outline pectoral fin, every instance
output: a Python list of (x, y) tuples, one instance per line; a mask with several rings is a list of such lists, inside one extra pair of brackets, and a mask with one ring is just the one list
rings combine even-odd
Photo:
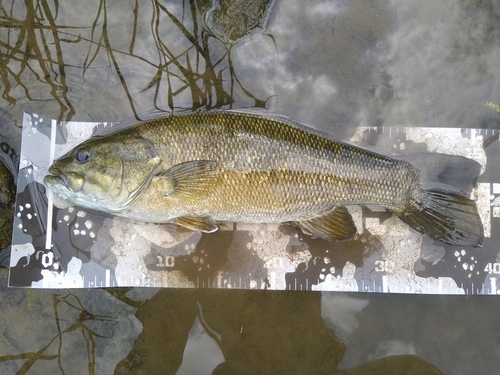
[(339, 206), (332, 211), (322, 216), (311, 219), (306, 221), (302, 221), (298, 223), (304, 233), (319, 237), (328, 240), (333, 240), (337, 241), (342, 240), (346, 240), (352, 237), (356, 234), (357, 230), (352, 218), (352, 217), (348, 211), (344, 206)]
[(218, 228), (214, 221), (211, 217), (194, 217), (184, 216), (186, 217), (181, 217), (171, 220), (171, 222), (180, 226), (187, 228), (191, 230), (204, 232), (209, 233), (215, 232)]
[(163, 186), (163, 194), (165, 195), (191, 199), (203, 197), (216, 184), (219, 171), (215, 162), (201, 160), (199, 161), (191, 161), (178, 164), (171, 167), (170, 169), (155, 176), (156, 179), (159, 179)]

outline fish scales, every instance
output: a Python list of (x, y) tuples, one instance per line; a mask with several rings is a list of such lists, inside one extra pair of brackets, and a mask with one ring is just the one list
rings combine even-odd
[[(223, 170), (216, 186), (205, 196), (191, 202), (188, 207), (185, 201), (178, 201), (179, 209), (201, 216), (209, 214), (217, 220), (228, 221), (267, 222), (301, 220), (313, 217), (330, 210), (335, 206), (349, 204), (376, 204), (391, 207), (399, 205), (412, 192), (410, 188), (419, 174), (410, 164), (371, 153), (345, 144), (333, 142), (287, 123), (261, 117), (227, 113), (214, 115), (186, 115), (157, 120), (138, 126), (136, 130), (141, 136), (152, 141), (162, 160), (161, 168), (166, 171), (173, 165), (195, 160), (209, 160), (219, 162)], [(150, 191), (150, 203), (144, 205), (143, 216), (148, 215), (148, 205), (158, 205), (159, 192)], [(167, 202), (168, 210), (155, 220), (168, 220), (169, 212), (173, 211), (172, 202)]]
[(480, 246), (485, 237), (475, 203), (470, 197), (472, 186), (479, 173), (479, 163), (458, 156), (434, 154), (417, 155), (413, 158), (389, 157), (330, 139), (284, 117), (244, 111), (210, 111), (154, 118), (108, 135), (93, 138), (79, 145), (54, 163), (45, 179), (46, 184), (61, 197), (76, 205), (89, 209), (148, 222), (173, 223), (195, 230), (212, 232), (218, 228), (216, 223), (225, 221), (266, 223), (279, 222), (294, 222), (306, 233), (330, 240), (342, 240), (352, 237), (357, 231), (346, 205), (377, 205), (391, 210), (413, 228), (433, 238), (453, 245), (466, 246)]

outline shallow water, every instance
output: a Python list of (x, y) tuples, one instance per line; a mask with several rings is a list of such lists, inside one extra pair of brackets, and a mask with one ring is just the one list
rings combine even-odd
[[(495, 1), (319, 1), (312, 4), (300, 1), (257, 1), (242, 25), (225, 19), (238, 10), (220, 12), (222, 1), (151, 1), (70, 1), (60, 2), (30, 0), (1, 2), (1, 134), (17, 149), (23, 110), (60, 120), (117, 121), (130, 118), (152, 109), (238, 108), (261, 105), (342, 139), (352, 134), (357, 126), (413, 126), (500, 129), (500, 115), (488, 103), (500, 103), (500, 8)], [(0, 365), (1, 373), (142, 374), (205, 374), (330, 373), (367, 364), (358, 373), (404, 373), (410, 364), (426, 373), (467, 374), (494, 374), (500, 364), (500, 334), (494, 329), (499, 319), (500, 303), (495, 296), (435, 296), (188, 289), (122, 289), (55, 291), (6, 288), (7, 272), (1, 270), (1, 325)], [(211, 22), (212, 34), (204, 27), (204, 12), (209, 9)], [(409, 357), (392, 357), (387, 363), (375, 360), (391, 355), (413, 355)], [(251, 18), (263, 16), (258, 23)]]

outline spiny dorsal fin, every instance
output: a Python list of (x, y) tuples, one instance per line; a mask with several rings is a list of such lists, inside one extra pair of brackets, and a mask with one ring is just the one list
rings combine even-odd
[(163, 183), (163, 195), (174, 196), (178, 198), (188, 198), (190, 199), (204, 197), (217, 181), (219, 170), (216, 162), (200, 160), (181, 163), (174, 165), (166, 171), (155, 176)]
[(213, 219), (209, 216), (205, 217), (195, 217), (186, 216), (177, 218), (171, 220), (171, 222), (180, 226), (187, 228), (191, 230), (204, 232), (206, 233), (210, 233), (214, 232), (218, 230), (218, 228)]
[(298, 223), (302, 230), (306, 233), (328, 240), (346, 240), (352, 237), (356, 234), (357, 230), (352, 218), (352, 217), (348, 211), (344, 206), (339, 206), (332, 211), (322, 216), (311, 219), (306, 221), (302, 221)]

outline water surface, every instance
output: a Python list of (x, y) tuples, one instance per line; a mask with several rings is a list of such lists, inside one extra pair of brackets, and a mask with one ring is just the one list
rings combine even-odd
[[(114, 121), (137, 117), (154, 108), (164, 111), (221, 108), (263, 107), (296, 119), (341, 139), (350, 136), (357, 126), (410, 126), (500, 129), (500, 116), (486, 102), (499, 103), (500, 9), (495, 1), (316, 1), (256, 1), (243, 23), (232, 23), (229, 17), (239, 11), (225, 7), (225, 1), (84, 1), (14, 0), (1, 3), (0, 130), (14, 148), (18, 148), (22, 111), (30, 111), (57, 120)], [(206, 374), (329, 373), (369, 364), (358, 373), (376, 373), (377, 366), (400, 373), (407, 363), (431, 373), (467, 374), (494, 373), (499, 366), (500, 338), (494, 327), (498, 321), (499, 302), (495, 296), (431, 296), (252, 291), (189, 289), (124, 289), (55, 291), (6, 288), (7, 272), (1, 272), (1, 373), (143, 374)], [(405, 355), (386, 363), (375, 360), (391, 355)]]

